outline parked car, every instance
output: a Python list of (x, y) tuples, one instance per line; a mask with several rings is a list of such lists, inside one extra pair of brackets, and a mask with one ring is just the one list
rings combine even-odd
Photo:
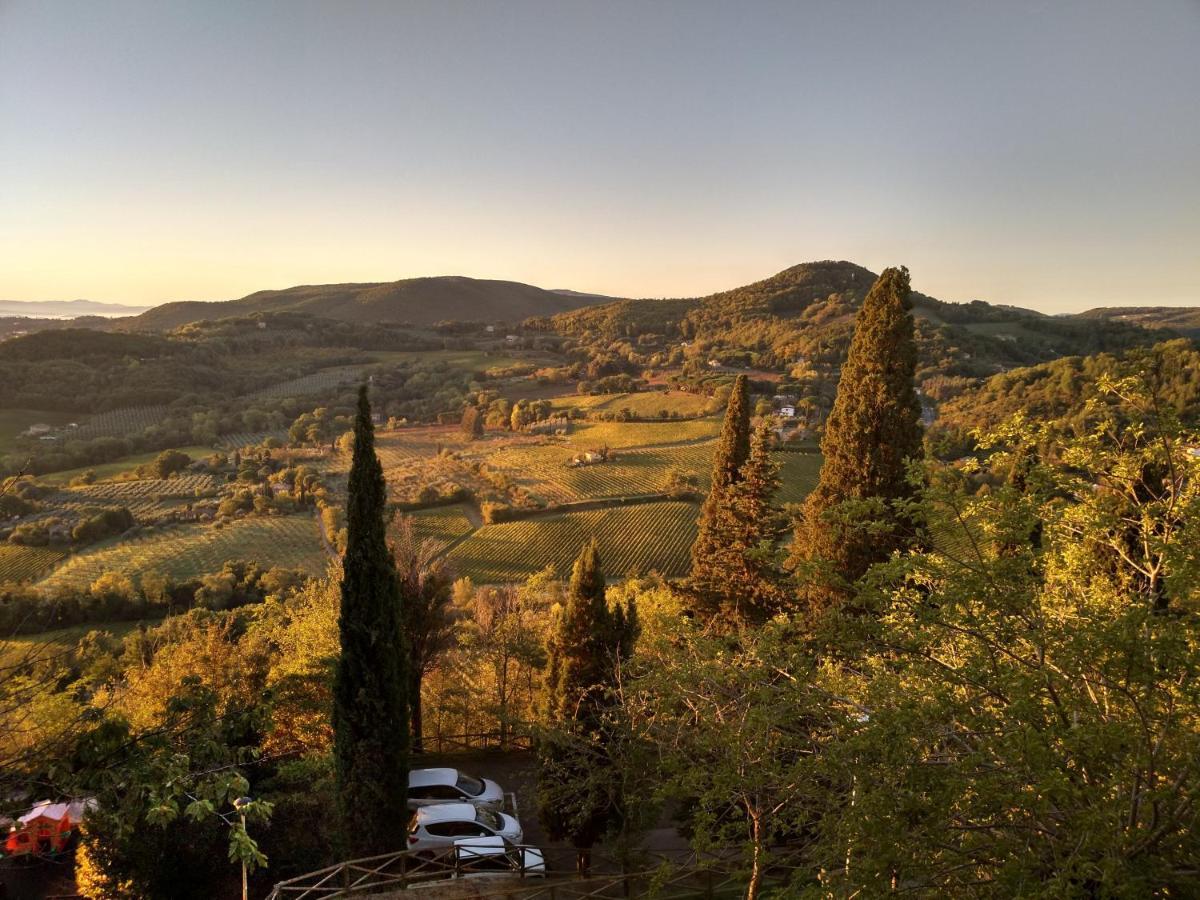
[(514, 844), (520, 844), (523, 838), (523, 832), (519, 823), (514, 817), (487, 807), (477, 806), (467, 803), (441, 803), (418, 808), (413, 815), (409, 831), (408, 843), (410, 851), (440, 853), (453, 849), (458, 842), (465, 839), (500, 837)]
[(503, 791), (497, 783), (485, 778), (478, 778), (453, 768), (428, 768), (409, 771), (407, 803), (409, 809), (416, 809), (427, 805), (460, 802), (466, 802), (499, 810), (503, 807), (504, 799)]
[(447, 879), (469, 879), (517, 877), (544, 877), (546, 873), (545, 857), (539, 849), (514, 845), (497, 836), (458, 839), (439, 861), (438, 874), (430, 873), (429, 878), (409, 885), (410, 890), (437, 885)]

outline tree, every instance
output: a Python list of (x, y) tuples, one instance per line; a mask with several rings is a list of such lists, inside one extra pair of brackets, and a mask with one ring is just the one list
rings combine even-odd
[(907, 476), (908, 461), (922, 457), (920, 407), (913, 382), (917, 359), (908, 270), (902, 267), (886, 269), (869, 291), (857, 316), (854, 335), (821, 444), (824, 459), (818, 484), (806, 501), (796, 531), (792, 564), (815, 562), (827, 566), (825, 573), (805, 572), (812, 579), (803, 589), (809, 602), (821, 607), (846, 596), (845, 587), (910, 540), (908, 524), (896, 504), (912, 497), (913, 491)]
[(605, 597), (605, 581), (594, 539), (584, 546), (574, 564), (566, 601), (549, 640), (546, 703), (549, 726), (539, 740), (538, 804), (541, 820), (552, 840), (570, 840), (579, 852), (579, 869), (587, 871), (591, 847), (620, 816), (624, 801), (619, 790), (620, 781), (606, 752), (610, 716), (615, 707), (614, 692), (622, 663), (631, 656), (639, 628), (635, 603), (610, 608)]
[(404, 614), (394, 561), (387, 547), (385, 527), (386, 488), (376, 450), (366, 385), (360, 387), (353, 456), (348, 483), (346, 551), (343, 560), (339, 630), (341, 653), (335, 676), (333, 706), (334, 752), (339, 805), (348, 850), (361, 857), (394, 850), (404, 837), (395, 824), (396, 810), (406, 809), (410, 718), (408, 649), (403, 630)]
[[(1200, 708), (1200, 627), (1195, 529), (1200, 525), (1200, 487), (1185, 447), (1194, 440), (1151, 399), (1139, 410), (1138, 390), (1110, 384), (1128, 399), (1120, 416), (1105, 416), (1088, 435), (1061, 443), (1054, 461), (1032, 456), (1048, 429), (1023, 426), (983, 440), (992, 472), (1018, 465), (1025, 469), (1024, 482), (979, 492), (970, 471), (934, 468), (922, 495), (936, 537), (935, 549), (901, 556), (887, 564), (897, 575), (871, 599), (881, 615), (849, 619), (871, 637), (873, 660), (845, 670), (837, 693), (858, 696), (868, 715), (824, 745), (817, 781), (855, 785), (842, 803), (829, 802), (810, 857), (811, 869), (823, 872), (822, 896), (877, 896), (902, 887), (908, 894), (948, 896), (993, 896), (1072, 897), (1143, 897), (1193, 894), (1199, 846), (1196, 709)], [(1147, 466), (1171, 473), (1147, 493), (1142, 473)], [(1040, 531), (1040, 544), (1018, 542)], [(1141, 539), (1126, 540), (1132, 526)]]
[(727, 540), (724, 512), (728, 502), (729, 487), (740, 479), (740, 470), (750, 453), (750, 440), (749, 405), (745, 375), (737, 375), (731, 392), (713, 465), (710, 492), (701, 510), (697, 537), (691, 549), (691, 582), (701, 587), (723, 581), (725, 576), (712, 562), (714, 554)]
[(389, 539), (404, 599), (404, 622), (409, 651), (409, 692), (413, 749), (419, 752), (422, 748), (422, 683), (424, 677), (453, 640), (457, 628), (452, 614), (451, 595), (454, 577), (437, 544), (431, 541), (419, 541), (414, 533), (412, 517), (402, 516), (393, 523)]
[(771, 432), (768, 422), (761, 422), (750, 440), (744, 376), (737, 376), (714, 466), (712, 487), (701, 512), (698, 537), (692, 549), (693, 567), (686, 589), (694, 597), (694, 605), (708, 615), (728, 615), (740, 620), (766, 618), (778, 607), (779, 595), (774, 546), (782, 529), (781, 517), (770, 501), (779, 488), (778, 468), (770, 457)]
[(484, 433), (484, 418), (483, 411), (477, 406), (473, 404), (467, 406), (464, 410), (461, 423), (461, 429), (464, 436), (467, 440), (474, 440), (482, 437)]

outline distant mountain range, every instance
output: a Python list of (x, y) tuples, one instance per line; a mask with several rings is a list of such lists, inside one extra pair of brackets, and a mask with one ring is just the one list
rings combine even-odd
[[(359, 323), (404, 323), (421, 326), (450, 321), (519, 323), (530, 319), (568, 333), (588, 332), (614, 338), (627, 332), (666, 331), (686, 315), (701, 332), (728, 331), (735, 322), (775, 320), (806, 328), (850, 322), (853, 310), (876, 277), (870, 270), (844, 260), (799, 264), (757, 283), (702, 297), (671, 299), (623, 299), (566, 289), (544, 289), (524, 283), (453, 276), (411, 278), (393, 282), (313, 285), (261, 291), (231, 301), (184, 301), (137, 307), (83, 300), (36, 302), (0, 301), (0, 315), (62, 319), (82, 316), (125, 317), (107, 326), (93, 320), (87, 327), (115, 327), (121, 330), (167, 331), (195, 322), (276, 312), (289, 312)], [(1028, 309), (980, 301), (948, 303), (914, 293), (914, 313), (932, 325), (969, 329), (975, 337), (1014, 342), (1042, 360), (1071, 352), (1089, 352), (1088, 341), (1079, 332), (1098, 325), (1165, 330), (1200, 338), (1200, 307), (1119, 307), (1095, 309), (1076, 315), (1049, 316)]]
[(257, 292), (236, 300), (220, 302), (174, 302), (161, 305), (122, 325), (138, 330), (168, 330), (201, 320), (244, 316), (269, 312), (290, 312), (355, 322), (402, 323), (426, 325), (447, 321), (494, 321), (516, 323), (531, 317), (552, 315), (611, 298), (565, 291), (552, 291), (517, 282), (477, 279), (459, 276), (411, 278), (389, 283), (344, 284), (305, 286)]
[(152, 308), (147, 305), (137, 306), (93, 301), (80, 299), (68, 301), (0, 301), (0, 316), (18, 316), (36, 318), (72, 318), (84, 316), (135, 316)]

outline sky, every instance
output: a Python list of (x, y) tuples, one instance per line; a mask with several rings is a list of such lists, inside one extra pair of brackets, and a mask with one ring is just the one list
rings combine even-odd
[(622, 296), (697, 296), (755, 281), (802, 261), (845, 258), (873, 269), (905, 263), (918, 290), (945, 300), (983, 299), (1060, 313), (1107, 305), (1200, 305), (1200, 0), (1006, 0), (767, 2), (517, 0), (404, 2), (0, 0), (0, 299), (150, 302), (228, 299), (266, 288), (456, 273)]

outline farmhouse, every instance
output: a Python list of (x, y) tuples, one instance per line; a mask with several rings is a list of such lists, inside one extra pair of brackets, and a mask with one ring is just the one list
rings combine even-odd
[(24, 436), (33, 437), (38, 437), (49, 434), (52, 430), (51, 425), (40, 423), (30, 425), (28, 429), (24, 432)]
[(95, 800), (78, 800), (56, 803), (44, 800), (37, 803), (13, 824), (5, 843), (5, 852), (11, 856), (58, 853), (65, 849), (75, 829), (82, 821), (85, 811), (94, 804)]

